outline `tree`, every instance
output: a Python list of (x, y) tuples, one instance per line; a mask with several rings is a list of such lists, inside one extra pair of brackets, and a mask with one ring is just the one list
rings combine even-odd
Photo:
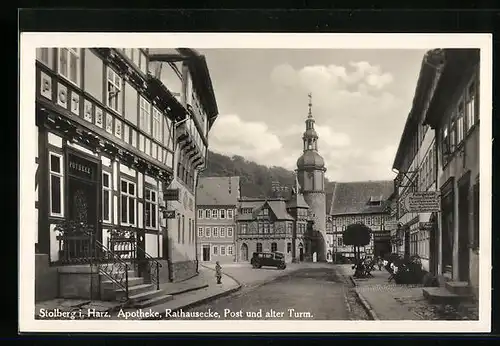
[(352, 245), (354, 248), (356, 263), (358, 263), (359, 259), (359, 247), (368, 245), (370, 243), (371, 233), (371, 229), (367, 226), (362, 223), (358, 223), (354, 224), (349, 224), (343, 233), (343, 243), (346, 245)]

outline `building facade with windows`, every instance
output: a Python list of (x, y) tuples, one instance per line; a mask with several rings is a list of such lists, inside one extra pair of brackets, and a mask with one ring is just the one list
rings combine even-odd
[(335, 182), (333, 188), (333, 194), (327, 222), (330, 224), (328, 228), (331, 238), (330, 250), (332, 254), (333, 261), (339, 261), (342, 257), (354, 259), (354, 250), (352, 246), (343, 244), (343, 233), (350, 224), (358, 223), (362, 223), (369, 227), (372, 231), (372, 235), (370, 243), (366, 246), (360, 248), (360, 256), (383, 256), (391, 251), (390, 242), (390, 230), (386, 229), (385, 225), (390, 219), (390, 215), (388, 212), (388, 199), (393, 190), (393, 181), (367, 181), (365, 182)]
[(218, 261), (222, 263), (236, 262), (236, 257), (235, 244), (236, 216), (238, 201), (240, 197), (240, 181), (239, 177), (234, 176), (232, 177), (201, 177), (198, 184), (196, 197), (197, 209), (196, 227), (197, 231), (197, 248), (198, 260), (204, 262), (213, 262)]
[(253, 252), (271, 251), (284, 253), (286, 262), (306, 261), (306, 253), (309, 249), (307, 239), (309, 212), (309, 207), (301, 194), (294, 194), (291, 199), (287, 201), (280, 197), (263, 199), (259, 198), (241, 198), (239, 202), (237, 220), (237, 231), (236, 238), (237, 260), (241, 262), (249, 262)]
[[(38, 48), (36, 58), (36, 132), (38, 136), (36, 152), (37, 232), (35, 248), (38, 254), (46, 257), (51, 266), (59, 266), (71, 263), (88, 263), (90, 248), (128, 258), (139, 254), (163, 263), (161, 281), (178, 280), (196, 273), (195, 243), (194, 184), (198, 170), (204, 166), (208, 146), (198, 138), (207, 133), (218, 112), (205, 61), (193, 50), (176, 50), (172, 58), (175, 62), (152, 62), (152, 54), (148, 49), (74, 48)], [(71, 222), (86, 225), (94, 240), (71, 240), (56, 230), (58, 224)], [(178, 76), (180, 97), (175, 97), (168, 78), (158, 71), (150, 72), (159, 65), (167, 65), (172, 72), (176, 64), (180, 66)], [(181, 189), (179, 201), (164, 201), (164, 191), (177, 187)], [(130, 248), (116, 247), (115, 238), (134, 239), (134, 253)], [(180, 221), (166, 220), (161, 210), (174, 208)], [(186, 92), (203, 99), (201, 108), (191, 107)], [(193, 124), (199, 116), (205, 118), (205, 130), (195, 133)], [(180, 174), (182, 166), (188, 167)]]
[(420, 192), (437, 191), (436, 144), (434, 133), (428, 125), (424, 125), (424, 115), (434, 92), (440, 76), (438, 66), (440, 50), (432, 50), (427, 52), (423, 58), (412, 107), (408, 116), (392, 168), (398, 171), (398, 175), (395, 180), (395, 185), (397, 189), (397, 211), (398, 227), (395, 233), (396, 252), (401, 255), (412, 256), (418, 255), (425, 270), (435, 272), (437, 263), (433, 254), (436, 244), (436, 235), (437, 219), (436, 215), (439, 210), (422, 212), (415, 210), (408, 210), (407, 199), (410, 193)]
[(479, 277), (479, 176), (480, 166), (479, 127), (480, 111), (479, 107), (480, 89), (479, 70), (480, 54), (479, 49), (444, 49), (441, 53), (442, 65), (434, 94), (424, 115), (423, 124), (434, 130), (437, 146), (437, 184), (439, 188), (441, 200), (441, 210), (437, 235), (437, 245), (435, 250), (437, 274), (446, 276), (452, 280), (468, 284), (474, 294), (478, 295)]

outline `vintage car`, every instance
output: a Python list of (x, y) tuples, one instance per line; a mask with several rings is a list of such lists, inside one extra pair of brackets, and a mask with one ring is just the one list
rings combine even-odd
[(286, 268), (285, 257), (283, 253), (277, 252), (254, 252), (251, 260), (251, 264), (253, 268), (260, 268), (264, 266), (268, 266), (275, 267), (282, 270)]

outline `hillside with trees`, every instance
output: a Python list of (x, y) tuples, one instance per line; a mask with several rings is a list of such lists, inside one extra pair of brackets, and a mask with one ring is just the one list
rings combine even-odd
[[(213, 176), (221, 177), (230, 176), (239, 176), (241, 184), (241, 197), (267, 197), (272, 196), (272, 182), (277, 181), (283, 186), (293, 187), (295, 183), (295, 178), (293, 172), (282, 167), (275, 166), (271, 167), (260, 165), (252, 161), (247, 160), (243, 157), (236, 155), (231, 157), (209, 151), (208, 158), (208, 164), (207, 169), (203, 171), (201, 175), (206, 177)], [(332, 192), (332, 184), (326, 179), (326, 191), (328, 195)], [(327, 201), (329, 200), (327, 195)]]

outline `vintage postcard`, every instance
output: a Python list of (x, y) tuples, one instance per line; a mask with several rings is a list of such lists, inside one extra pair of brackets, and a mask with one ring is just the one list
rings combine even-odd
[(491, 35), (317, 34), (187, 34), (21, 33), (20, 50), (20, 272), (19, 326), (21, 332), (408, 332), (474, 332), (490, 330), (491, 270), (491, 178), (492, 62)]

